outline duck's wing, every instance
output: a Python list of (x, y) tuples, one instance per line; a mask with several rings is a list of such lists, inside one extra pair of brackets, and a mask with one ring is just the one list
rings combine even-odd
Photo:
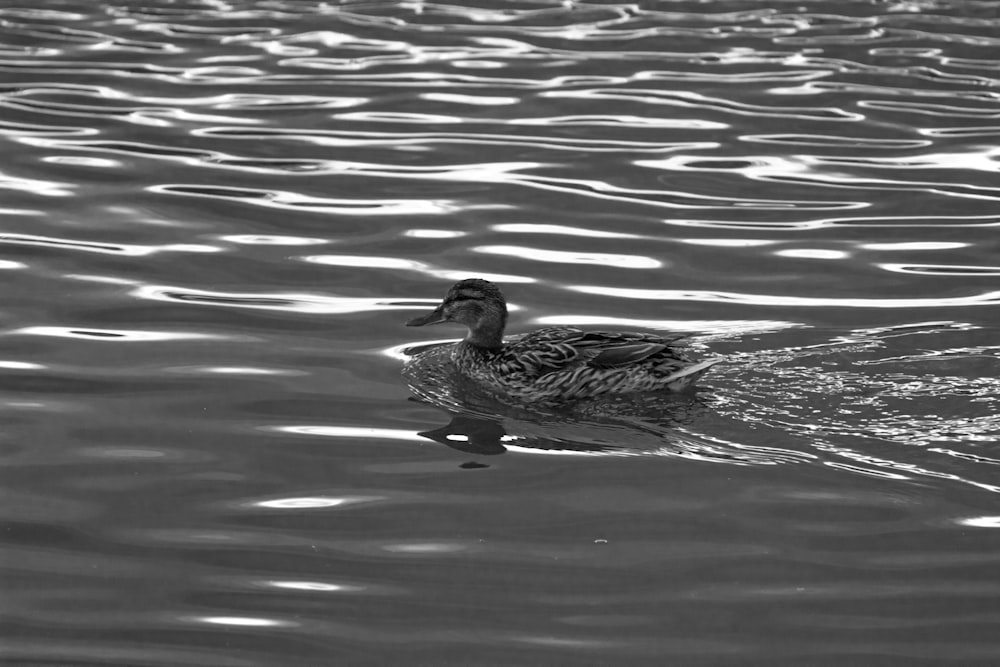
[(659, 342), (636, 342), (617, 345), (610, 345), (601, 347), (599, 352), (588, 362), (593, 366), (609, 368), (625, 366), (639, 362), (666, 349), (667, 344)]
[(599, 368), (623, 367), (641, 362), (670, 348), (686, 336), (663, 337), (651, 334), (584, 331), (568, 327), (558, 327), (539, 330), (525, 336), (509, 346), (506, 351), (509, 359), (519, 364), (526, 372), (539, 375), (571, 369), (583, 365)]
[(537, 330), (519, 337), (506, 345), (502, 353), (502, 365), (512, 372), (522, 372), (530, 376), (535, 376), (571, 366), (580, 362), (580, 351), (572, 344), (585, 333), (581, 330), (568, 327), (552, 327)]

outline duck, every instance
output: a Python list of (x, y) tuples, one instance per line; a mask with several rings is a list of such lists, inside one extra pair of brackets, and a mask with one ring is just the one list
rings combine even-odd
[(457, 371), (464, 377), (517, 400), (549, 404), (610, 395), (657, 391), (679, 392), (688, 388), (711, 367), (723, 360), (719, 357), (695, 363), (678, 344), (686, 335), (666, 337), (648, 333), (588, 331), (568, 326), (549, 327), (504, 339), (508, 313), (506, 298), (498, 286), (482, 278), (469, 278), (453, 284), (440, 304), (430, 312), (408, 320), (405, 325), (414, 327), (447, 323), (463, 324), (468, 330), (465, 339), (451, 345), (450, 357)]

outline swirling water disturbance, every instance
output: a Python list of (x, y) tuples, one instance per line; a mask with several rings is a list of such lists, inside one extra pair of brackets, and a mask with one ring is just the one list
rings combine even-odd
[[(218, 1), (23, 4), (0, 7), (0, 389), (1, 591), (7, 604), (3, 661), (18, 665), (664, 665), (992, 665), (1000, 661), (996, 576), (998, 546), (1000, 219), (1000, 27), (994, 2), (959, 0), (590, 3), (529, 0), (503, 3)], [(511, 299), (511, 332), (552, 324), (690, 333), (699, 352), (727, 357), (691, 396), (615, 399), (548, 411), (498, 402), (454, 377), (443, 358), (399, 375), (404, 358), (459, 332), (406, 330), (401, 323), (459, 278), (497, 280)]]

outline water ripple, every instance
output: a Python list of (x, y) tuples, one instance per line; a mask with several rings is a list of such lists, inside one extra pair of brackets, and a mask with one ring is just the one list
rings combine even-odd
[(228, 339), (232, 337), (196, 332), (167, 332), (132, 330), (118, 330), (75, 327), (45, 326), (31, 326), (10, 331), (9, 334), (15, 334), (41, 336), (50, 336), (100, 341), (133, 342), (178, 341), (204, 339)]
[(150, 192), (236, 201), (259, 206), (289, 210), (305, 209), (317, 213), (360, 215), (443, 214), (453, 211), (458, 205), (448, 201), (433, 201), (417, 199), (384, 199), (312, 197), (296, 192), (188, 184), (170, 184), (151, 187)]
[(903, 308), (985, 306), (1000, 304), (1000, 290), (964, 296), (913, 298), (829, 297), (811, 297), (801, 296), (700, 291), (637, 289), (629, 289), (599, 286), (569, 286), (571, 290), (591, 294), (630, 299), (650, 299), (660, 301), (694, 301), (788, 307), (804, 307)]
[(0, 244), (19, 245), (72, 250), (95, 253), (138, 257), (150, 255), (162, 252), (182, 252), (211, 253), (220, 251), (218, 247), (201, 244), (172, 244), (160, 246), (125, 244), (98, 243), (79, 240), (52, 238), (20, 234), (0, 234)]
[[(670, 664), (853, 662), (997, 662), (995, 599), (998, 406), (997, 255), (1000, 87), (996, 3), (979, 0), (648, 2), (231, 2), (23, 3), (0, 8), (0, 191), (0, 370), (0, 476), (7, 659), (18, 664), (214, 665), (425, 664)], [(500, 281), (511, 304), (511, 334), (548, 324), (690, 333), (700, 352), (725, 358), (693, 395), (598, 401), (557, 412), (508, 405), (469, 389), (442, 364), (398, 374), (410, 352), (439, 344), (460, 331), (404, 329), (407, 311), (428, 307), (454, 280), (475, 276)]]

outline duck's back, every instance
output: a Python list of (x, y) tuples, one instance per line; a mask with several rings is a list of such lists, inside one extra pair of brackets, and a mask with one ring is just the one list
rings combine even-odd
[(688, 386), (718, 360), (694, 364), (676, 343), (685, 336), (666, 338), (652, 334), (585, 331), (570, 327), (552, 327), (513, 337), (499, 351), (486, 351), (462, 342), (456, 347), (454, 359), (464, 374), (522, 399), (544, 401), (577, 399), (612, 393), (624, 393), (667, 389), (677, 391)]

